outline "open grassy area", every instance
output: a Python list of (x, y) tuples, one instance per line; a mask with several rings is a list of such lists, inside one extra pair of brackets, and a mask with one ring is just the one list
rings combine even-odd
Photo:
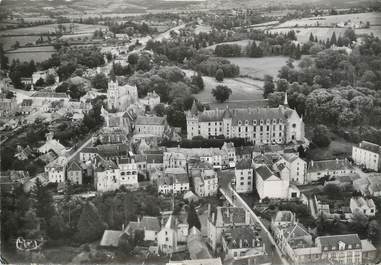
[[(225, 85), (229, 87), (232, 91), (232, 95), (230, 96), (229, 101), (254, 100), (259, 100), (263, 99), (263, 82), (258, 80), (254, 80), (249, 78), (225, 78), (223, 82), (219, 82), (213, 77), (204, 76), (203, 78), (205, 86), (205, 89), (199, 93), (194, 96), (202, 102), (216, 102), (211, 92), (216, 86), (221, 85)], [(184, 71), (188, 76), (192, 76), (194, 71), (185, 70)]]
[(346, 29), (344, 28), (318, 28), (314, 27), (310, 28), (295, 28), (289, 27), (291, 28), (282, 28), (270, 29), (269, 32), (276, 33), (282, 33), (287, 34), (289, 31), (294, 30), (296, 34), (297, 40), (302, 43), (308, 42), (309, 41), (309, 37), (311, 33), (319, 39), (317, 40), (324, 40), (324, 42), (327, 38), (331, 38), (331, 37), (334, 31), (337, 37), (338, 36), (343, 36), (344, 33)]
[[(289, 58), (284, 56), (274, 56), (272, 57), (253, 58), (243, 57), (227, 58), (231, 63), (239, 66), (241, 75), (246, 75), (255, 78), (263, 79), (264, 75), (270, 75), (274, 77), (278, 76), (278, 72), (282, 66), (286, 65), (286, 63)], [(297, 60), (294, 65), (298, 64)]]
[(33, 60), (36, 62), (41, 62), (50, 58), (53, 53), (55, 53), (55, 50), (53, 46), (43, 46), (41, 47), (31, 47), (21, 48), (5, 54), (8, 58), (9, 62), (11, 62), (15, 59), (16, 60), (18, 59), (20, 62)]
[(217, 45), (226, 44), (236, 44), (240, 46), (241, 46), (242, 50), (242, 52), (244, 52), (249, 43), (253, 41), (247, 39), (246, 40), (242, 40), (236, 41), (226, 42), (220, 43), (206, 47), (205, 49), (208, 49), (215, 50), (215, 48)]

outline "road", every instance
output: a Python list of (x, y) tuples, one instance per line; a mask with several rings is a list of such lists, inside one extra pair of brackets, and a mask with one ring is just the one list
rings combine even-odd
[(69, 160), (67, 160), (68, 162), (72, 160), (82, 149), (86, 147), (91, 143), (92, 139), (92, 137), (95, 133), (90, 137), (89, 138), (89, 139), (84, 142), (78, 149), (76, 149), (74, 153), (70, 154), (67, 158)]
[(267, 228), (260, 219), (247, 204), (232, 188), (230, 184), (220, 188), (220, 190), (224, 197), (228, 200), (230, 204), (236, 207), (244, 208), (248, 212), (249, 212), (251, 216), (255, 223), (259, 225), (262, 229), (261, 236), (264, 241), (266, 248), (267, 253), (273, 257), (273, 264), (285, 265), (289, 265), (289, 262), (283, 257), (281, 252), (275, 241), (270, 233)]

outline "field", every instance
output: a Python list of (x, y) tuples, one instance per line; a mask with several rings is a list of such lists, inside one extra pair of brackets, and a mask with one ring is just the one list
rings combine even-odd
[[(253, 78), (263, 79), (264, 75), (270, 75), (276, 77), (281, 67), (284, 66), (289, 58), (281, 56), (276, 56), (272, 57), (254, 58), (241, 57), (227, 58), (230, 62), (239, 66), (241, 75), (245, 75), (249, 76)], [(298, 61), (293, 64), (297, 66)]]
[(9, 62), (10, 62), (15, 59), (16, 60), (18, 59), (20, 62), (33, 60), (36, 62), (40, 62), (49, 59), (54, 52), (55, 54), (55, 49), (51, 46), (44, 46), (42, 47), (35, 47), (21, 48), (11, 52), (9, 52), (5, 54), (8, 58)]
[[(216, 86), (221, 85), (225, 85), (229, 87), (232, 91), (232, 95), (230, 96), (229, 101), (241, 101), (249, 100), (247, 101), (258, 100), (263, 100), (263, 82), (258, 80), (253, 80), (249, 78), (225, 78), (223, 82), (217, 82), (214, 77), (203, 76), (205, 87), (205, 89), (198, 94), (194, 95), (196, 98), (202, 102), (216, 102), (211, 92)], [(183, 70), (187, 76), (193, 76), (193, 71)]]
[(278, 27), (295, 27), (296, 25), (301, 26), (316, 26), (317, 22), (318, 22), (320, 26), (334, 26), (340, 23), (349, 21), (353, 23), (358, 23), (362, 22), (365, 23), (369, 21), (371, 25), (381, 25), (381, 13), (373, 12), (371, 13), (366, 13), (350, 14), (340, 15), (317, 17), (290, 20), (279, 25)]
[(1, 38), (1, 42), (3, 45), (4, 50), (8, 50), (11, 49), (14, 44), (15, 44), (17, 40), (20, 44), (22, 46), (26, 45), (28, 43), (33, 43), (41, 37), (39, 36), (14, 36), (10, 37), (0, 37)]
[(194, 31), (196, 35), (197, 34), (198, 34), (202, 32), (208, 33), (212, 30), (210, 26), (206, 25), (197, 25)]
[[(334, 31), (337, 36), (343, 35), (346, 29), (347, 28), (336, 28), (336, 24), (348, 22), (359, 24), (361, 22), (365, 23), (369, 21), (371, 26), (368, 28), (355, 29), (356, 34), (368, 34), (372, 33), (376, 36), (381, 37), (381, 13), (373, 13), (366, 13), (352, 14), (329, 16), (322, 17), (316, 18), (307, 18), (291, 20), (283, 23), (276, 27), (268, 30), (271, 32), (286, 33), (293, 29), (296, 32), (298, 41), (301, 42), (307, 42), (311, 33), (315, 36), (320, 40), (325, 40), (331, 37)], [(317, 25), (322, 27), (316, 27)], [(295, 28), (297, 26), (300, 28)]]
[(346, 29), (344, 28), (318, 28), (314, 27), (310, 28), (279, 28), (267, 30), (270, 32), (277, 33), (287, 33), (292, 30), (296, 31), (297, 40), (302, 43), (307, 42), (309, 41), (309, 37), (311, 33), (319, 39), (317, 40), (324, 40), (324, 42), (327, 38), (331, 38), (331, 37), (334, 31), (335, 32), (337, 36), (343, 35)]
[[(48, 25), (43, 25), (32, 27), (21, 28), (6, 30), (0, 31), (0, 35), (16, 35), (21, 34), (19, 35), (36, 34), (49, 33), (53, 33), (56, 31), (58, 24), (46, 24)], [(79, 34), (93, 33), (96, 30), (102, 28), (107, 28), (106, 26), (100, 25), (89, 25), (74, 23), (74, 33)], [(64, 25), (68, 30), (70, 26), (70, 23), (65, 23), (61, 24)]]
[(217, 45), (226, 44), (236, 44), (241, 46), (243, 51), (248, 45), (251, 41), (251, 40), (246, 39), (248, 40), (241, 40), (237, 41), (227, 42), (220, 43), (206, 47), (205, 49), (210, 49), (214, 50)]

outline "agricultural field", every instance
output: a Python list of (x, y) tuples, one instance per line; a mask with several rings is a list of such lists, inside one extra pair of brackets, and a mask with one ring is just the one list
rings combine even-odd
[(37, 36), (20, 36), (4, 37), (0, 37), (1, 41), (1, 42), (3, 45), (4, 50), (6, 51), (10, 49), (12, 49), (12, 47), (16, 42), (17, 41), (19, 42), (20, 46), (24, 46), (29, 43), (34, 43), (41, 37), (36, 35)]
[[(46, 25), (41, 25), (33, 27), (20, 28), (7, 30), (0, 31), (0, 36), (3, 35), (15, 35), (19, 34), (21, 35), (34, 34), (53, 33), (56, 31), (58, 24), (48, 24)], [(96, 30), (103, 28), (107, 28), (106, 26), (102, 25), (90, 25), (84, 24), (74, 23), (74, 33), (79, 34), (93, 33)], [(68, 31), (70, 27), (70, 23), (63, 23), (62, 25), (66, 27)]]
[[(223, 82), (219, 82), (213, 77), (204, 76), (203, 78), (205, 86), (204, 90), (194, 96), (202, 102), (216, 102), (211, 92), (216, 86), (221, 85), (225, 85), (229, 87), (232, 91), (232, 95), (230, 96), (229, 101), (252, 100), (263, 100), (263, 82), (258, 80), (254, 80), (249, 78), (225, 78)], [(195, 72), (188, 70), (183, 70), (188, 77), (192, 76)]]
[[(278, 76), (278, 72), (282, 66), (286, 65), (286, 63), (289, 58), (284, 56), (275, 56), (273, 57), (251, 58), (246, 57), (242, 57), (226, 58), (233, 64), (237, 64), (240, 68), (240, 74), (249, 76), (253, 78), (259, 79), (263, 79), (265, 75), (270, 75), (274, 77)], [(294, 65), (296, 66), (298, 65), (298, 61), (295, 61)]]
[(53, 46), (44, 46), (40, 47), (32, 47), (22, 48), (9, 52), (5, 54), (8, 59), (10, 63), (14, 60), (19, 60), (20, 62), (33, 60), (36, 62), (41, 62), (50, 58), (53, 53), (54, 55), (55, 51), (55, 50)]
[(208, 33), (211, 32), (212, 28), (208, 25), (197, 25), (194, 31), (195, 34), (198, 34), (202, 32)]
[(280, 28), (272, 29), (268, 30), (268, 32), (277, 33), (282, 33), (286, 34), (290, 31), (293, 30), (295, 31), (298, 42), (304, 43), (309, 41), (309, 37), (311, 33), (319, 39), (317, 40), (327, 40), (327, 38), (331, 38), (331, 37), (334, 31), (335, 32), (337, 37), (338, 36), (343, 35), (346, 29), (344, 28), (321, 28), (313, 27), (309, 28)]
[(314, 17), (298, 19), (290, 20), (283, 23), (277, 27), (293, 27), (297, 26), (301, 27), (308, 26), (316, 26), (318, 22), (320, 26), (334, 26), (340, 23), (349, 22), (358, 24), (361, 22), (366, 23), (368, 20), (370, 23), (370, 25), (381, 25), (381, 13), (373, 12), (369, 13), (348, 14), (340, 15), (326, 16), (318, 17)]

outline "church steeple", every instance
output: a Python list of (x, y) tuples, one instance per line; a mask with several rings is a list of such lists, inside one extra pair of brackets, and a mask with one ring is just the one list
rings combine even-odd
[(283, 105), (286, 107), (288, 107), (288, 99), (287, 92), (285, 92), (284, 103)]

